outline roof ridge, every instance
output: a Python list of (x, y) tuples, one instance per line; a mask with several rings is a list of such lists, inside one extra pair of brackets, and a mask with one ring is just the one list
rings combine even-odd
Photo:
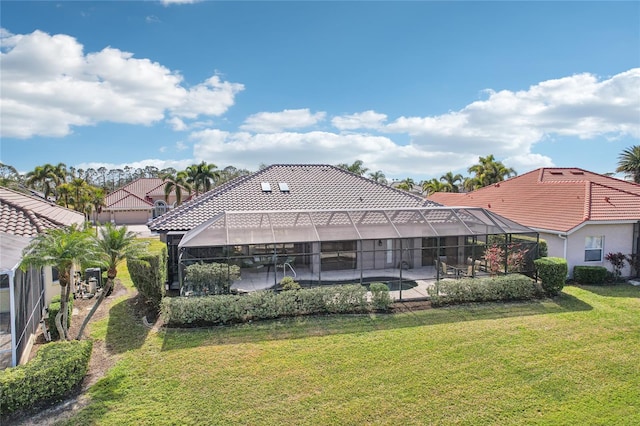
[(591, 216), (592, 194), (592, 186), (593, 182), (587, 181), (581, 181), (579, 182), (584, 182), (585, 188), (585, 198), (583, 214), (583, 218), (584, 220), (588, 220)]

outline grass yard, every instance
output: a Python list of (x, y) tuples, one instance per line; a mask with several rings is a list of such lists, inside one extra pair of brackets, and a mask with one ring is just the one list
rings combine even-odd
[(94, 338), (105, 339), (111, 350), (122, 355), (113, 369), (89, 391), (91, 402), (68, 423), (109, 425), (140, 424), (354, 425), (371, 424), (405, 425), (410, 424), (566, 424), (640, 425), (640, 288), (625, 285), (609, 287), (566, 287), (560, 298), (534, 303), (493, 304), (423, 310), (407, 314), (301, 318), (199, 330), (151, 331), (133, 320), (126, 300), (112, 306), (109, 318), (91, 327)]

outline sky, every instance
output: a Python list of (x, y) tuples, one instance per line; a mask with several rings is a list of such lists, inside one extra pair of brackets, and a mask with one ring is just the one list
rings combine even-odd
[(105, 1), (3, 1), (0, 5), (0, 160), (24, 173), (46, 163), (63, 163), (76, 169), (156, 166), (180, 170), (200, 161), (254, 170), (265, 164), (350, 163), (360, 159), (370, 171), (382, 170), (389, 180), (410, 177), (417, 181), (438, 178), (448, 171), (468, 176), (467, 168), (489, 154), (521, 174), (540, 167), (578, 167), (598, 173), (614, 173), (621, 151), (640, 142), (640, 1), (572, 2), (300, 1)]

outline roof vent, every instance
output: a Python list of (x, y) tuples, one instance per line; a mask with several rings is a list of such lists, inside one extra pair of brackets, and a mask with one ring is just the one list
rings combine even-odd
[(288, 183), (283, 182), (279, 182), (278, 184), (280, 191), (285, 193), (289, 193), (290, 191), (288, 184)]
[(585, 172), (581, 171), (574, 170), (570, 172), (574, 175), (584, 175), (584, 173)]
[(553, 175), (563, 175), (563, 172), (561, 171), (550, 171), (549, 173)]
[(270, 183), (266, 182), (261, 182), (261, 186), (262, 192), (272, 192)]

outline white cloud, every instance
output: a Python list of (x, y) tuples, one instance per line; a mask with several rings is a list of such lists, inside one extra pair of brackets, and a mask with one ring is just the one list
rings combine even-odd
[(291, 129), (299, 129), (312, 126), (323, 120), (326, 116), (326, 112), (319, 112), (312, 114), (309, 109), (287, 109), (280, 112), (263, 112), (252, 115), (248, 117), (240, 128), (246, 131), (269, 133), (273, 133)]
[(441, 150), (445, 147), (453, 147), (461, 152), (487, 153), (487, 146), (498, 157), (507, 157), (530, 152), (534, 144), (550, 136), (572, 136), (584, 139), (599, 137), (615, 138), (621, 136), (640, 137), (640, 97), (637, 92), (640, 85), (640, 68), (635, 68), (601, 81), (594, 75), (585, 73), (559, 79), (545, 81), (531, 87), (525, 91), (514, 92), (505, 90), (497, 92), (488, 89), (488, 99), (471, 103), (461, 110), (433, 117), (400, 117), (386, 127), (386, 131), (410, 134), (412, 138), (412, 143), (426, 150)]
[(145, 17), (145, 21), (148, 23), (159, 23), (162, 21), (155, 15), (149, 15)]
[(175, 5), (188, 4), (192, 4), (200, 2), (202, 0), (160, 0), (163, 5), (166, 6)]
[(173, 117), (169, 119), (168, 118), (167, 123), (171, 125), (172, 129), (175, 131), (182, 131), (187, 130), (188, 127), (183, 120), (177, 117)]
[(177, 170), (184, 170), (186, 167), (195, 163), (193, 159), (173, 160), (147, 159), (146, 160), (124, 163), (116, 163), (94, 162), (81, 163), (74, 166), (77, 169), (81, 169), (86, 170), (90, 168), (97, 170), (102, 167), (104, 167), (108, 170), (123, 169), (129, 167), (134, 170), (139, 168), (143, 169), (148, 166), (151, 167), (156, 167), (160, 170), (167, 168), (173, 168)]
[[(181, 75), (151, 60), (134, 58), (132, 53), (109, 47), (97, 52), (84, 54), (82, 45), (74, 38), (64, 34), (52, 35), (39, 31), (24, 35), (14, 35), (5, 30), (0, 32), (2, 49), (0, 59), (2, 78), (0, 83), (2, 116), (0, 125), (3, 137), (27, 138), (38, 135), (60, 137), (70, 134), (73, 126), (93, 125), (103, 121), (121, 123), (149, 125), (164, 119), (167, 115), (181, 119), (194, 119), (200, 116), (217, 116), (223, 114), (234, 102), (235, 95), (244, 88), (242, 84), (224, 82), (216, 75), (191, 88), (184, 87)], [(181, 127), (174, 120), (171, 125)]]
[(332, 120), (332, 125), (340, 130), (375, 129), (380, 129), (382, 125), (387, 119), (387, 115), (378, 113), (371, 110), (369, 110), (364, 112), (334, 117)]
[(177, 142), (176, 143), (176, 149), (179, 151), (183, 151), (188, 149), (188, 145), (184, 142), (183, 141), (179, 141)]

